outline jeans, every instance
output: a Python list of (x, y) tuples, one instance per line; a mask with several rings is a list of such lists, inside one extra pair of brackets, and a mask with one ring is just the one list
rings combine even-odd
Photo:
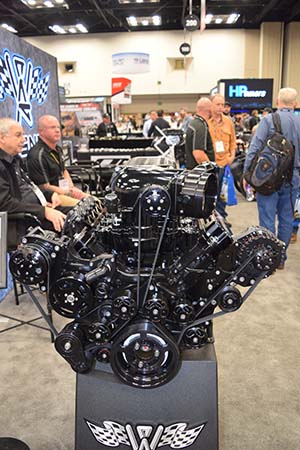
[(277, 191), (268, 196), (257, 193), (256, 197), (257, 201), (259, 217), (259, 225), (268, 229), (276, 235), (276, 216), (278, 221), (277, 228), (277, 237), (286, 244), (286, 248), (288, 247), (293, 230), (294, 212), (294, 208), (299, 186), (299, 173), (294, 170), (294, 174), (291, 185), (286, 183)]
[(216, 209), (223, 218), (226, 218), (228, 214), (227, 213), (225, 210), (226, 206), (226, 202), (220, 199), (220, 195), (222, 184), (223, 179), (225, 170), (225, 167), (219, 167), (218, 172), (218, 191), (217, 198)]

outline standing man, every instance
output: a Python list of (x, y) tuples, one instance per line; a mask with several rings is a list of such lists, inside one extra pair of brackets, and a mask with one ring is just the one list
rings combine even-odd
[[(61, 147), (58, 146), (61, 136), (61, 130), (60, 125), (56, 117), (50, 115), (46, 115), (39, 118), (38, 125), (39, 137), (38, 141), (30, 150), (27, 157), (27, 165), (29, 177), (40, 187), (62, 195), (66, 195), (79, 200), (87, 195), (74, 186), (70, 175), (64, 164)], [(69, 204), (65, 204), (65, 206), (74, 206), (75, 202), (70, 202)]]
[(157, 128), (162, 129), (170, 128), (170, 124), (163, 118), (164, 113), (163, 110), (159, 110), (158, 112), (157, 110), (157, 117), (152, 123), (149, 129), (148, 133), (148, 137), (151, 137), (152, 135), (155, 137), (162, 137), (158, 129), (157, 131)]
[[(0, 210), (10, 213), (30, 213), (36, 216), (41, 221), (44, 228), (51, 228), (61, 232), (64, 222), (65, 214), (53, 208), (60, 203), (57, 194), (42, 192), (34, 185), (20, 167), (20, 159), (18, 155), (22, 152), (25, 140), (23, 130), (19, 123), (9, 118), (2, 118), (0, 121)], [(14, 225), (8, 229), (8, 245), (15, 243), (15, 236), (20, 237), (25, 233), (26, 229), (21, 223), (20, 226)], [(47, 200), (52, 201), (52, 205), (48, 205)]]
[(103, 120), (99, 125), (97, 129), (96, 134), (98, 137), (109, 137), (116, 136), (118, 135), (118, 131), (116, 125), (112, 122), (111, 121), (109, 114), (105, 113), (104, 115), (103, 113)]
[(180, 120), (180, 127), (183, 131), (185, 133), (187, 132), (188, 126), (193, 119), (193, 118), (188, 112), (187, 108), (183, 107), (182, 107), (179, 112)]
[[(297, 104), (297, 91), (292, 88), (281, 88), (278, 94), (277, 103), (278, 113), (280, 117), (282, 131), (284, 135), (295, 147), (295, 153), (293, 177), (291, 184), (285, 182), (279, 190), (267, 196), (261, 194), (257, 192), (256, 196), (259, 218), (259, 224), (276, 234), (276, 218), (278, 223), (277, 230), (277, 237), (285, 243), (287, 248), (289, 244), (293, 229), (294, 211), (294, 207), (299, 186), (299, 176), (300, 160), (299, 156), (300, 142), (300, 122), (299, 117), (294, 115), (294, 110)], [(272, 115), (268, 114), (261, 120), (247, 152), (244, 167), (244, 173), (247, 171), (257, 151), (263, 148), (267, 139), (275, 132)], [(284, 260), (278, 268), (283, 270), (284, 266)], [(246, 183), (244, 179), (244, 187)]]
[(188, 169), (192, 169), (201, 163), (215, 160), (213, 146), (207, 122), (211, 115), (211, 101), (205, 97), (201, 97), (196, 104), (196, 113), (194, 118), (188, 126), (186, 134), (185, 152), (186, 154), (186, 166)]
[(219, 189), (216, 209), (221, 214), (228, 226), (231, 226), (226, 220), (227, 215), (226, 210), (226, 203), (220, 199), (220, 194), (225, 166), (233, 163), (235, 157), (236, 143), (236, 138), (234, 125), (230, 117), (223, 114), (224, 106), (224, 96), (217, 94), (211, 98), (212, 104), (212, 117), (208, 120), (209, 128), (213, 143), (215, 155), (215, 160), (219, 168)]
[(143, 127), (143, 136), (146, 138), (148, 138), (148, 133), (151, 126), (153, 122), (157, 119), (157, 115), (156, 111), (152, 110), (149, 115), (149, 118), (146, 120), (145, 121)]

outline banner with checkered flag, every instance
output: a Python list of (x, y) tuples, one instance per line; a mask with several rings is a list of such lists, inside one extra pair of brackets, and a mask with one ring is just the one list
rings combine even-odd
[(39, 106), (46, 101), (48, 94), (48, 90), (50, 82), (50, 72), (42, 76), (42, 68), (38, 66), (34, 67), (31, 59), (25, 59), (22, 55), (10, 54), (9, 50), (5, 49), (0, 57), (0, 101), (4, 101), (7, 95), (14, 100), (16, 105), (15, 118), (21, 125), (23, 121), (31, 128), (33, 124), (32, 102), (36, 101)]

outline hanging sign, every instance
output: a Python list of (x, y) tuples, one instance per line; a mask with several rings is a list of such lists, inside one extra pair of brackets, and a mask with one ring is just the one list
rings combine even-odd
[(185, 56), (189, 54), (190, 54), (191, 50), (191, 47), (189, 43), (187, 43), (185, 42), (181, 44), (179, 49), (181, 54)]
[(199, 29), (200, 24), (200, 20), (199, 19), (196, 15), (192, 14), (188, 14), (183, 20), (183, 24), (184, 28), (188, 31), (194, 31), (198, 29)]
[(132, 102), (131, 95), (131, 80), (123, 77), (119, 77), (121, 78), (112, 78), (112, 103), (123, 104), (129, 104)]

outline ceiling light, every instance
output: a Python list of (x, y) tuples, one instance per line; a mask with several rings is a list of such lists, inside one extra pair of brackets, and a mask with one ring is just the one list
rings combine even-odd
[(67, 33), (65, 29), (64, 31), (64, 28), (58, 25), (52, 25), (54, 26), (49, 26), (49, 27), (54, 33), (61, 34), (65, 34)]
[(156, 27), (157, 26), (161, 25), (161, 16), (156, 15), (154, 16), (153, 17), (153, 23)]
[(88, 33), (88, 30), (83, 24), (79, 23), (81, 24), (71, 25), (57, 25), (49, 26), (49, 27), (54, 33), (61, 34), (67, 34), (84, 33)]
[(81, 24), (77, 24), (76, 27), (80, 32), (84, 33), (88, 33), (88, 30), (83, 24), (79, 23)]
[(2, 26), (0, 27), (2, 27), (8, 31), (15, 33), (19, 33), (18, 32), (16, 29), (9, 25), (5, 23), (4, 23), (0, 25)]
[(128, 25), (136, 27), (137, 26), (158, 26), (162, 24), (161, 16), (157, 15), (153, 16), (145, 16), (139, 17), (131, 16), (126, 18)]
[(51, 8), (68, 8), (68, 4), (67, 4), (66, 0), (21, 0), (25, 5), (31, 9)]
[(158, 3), (161, 1), (159, 0), (118, 0), (119, 4), (127, 4), (144, 3)]
[(205, 17), (205, 22), (206, 24), (210, 24), (212, 20), (213, 16), (212, 14), (207, 14)]
[(131, 16), (127, 18), (127, 21), (130, 26), (137, 26), (138, 22), (137, 24), (137, 20), (136, 17), (132, 16)]
[(241, 15), (237, 14), (233, 13), (234, 14), (230, 14), (226, 22), (228, 24), (232, 24), (237, 22), (237, 21), (240, 16)]

